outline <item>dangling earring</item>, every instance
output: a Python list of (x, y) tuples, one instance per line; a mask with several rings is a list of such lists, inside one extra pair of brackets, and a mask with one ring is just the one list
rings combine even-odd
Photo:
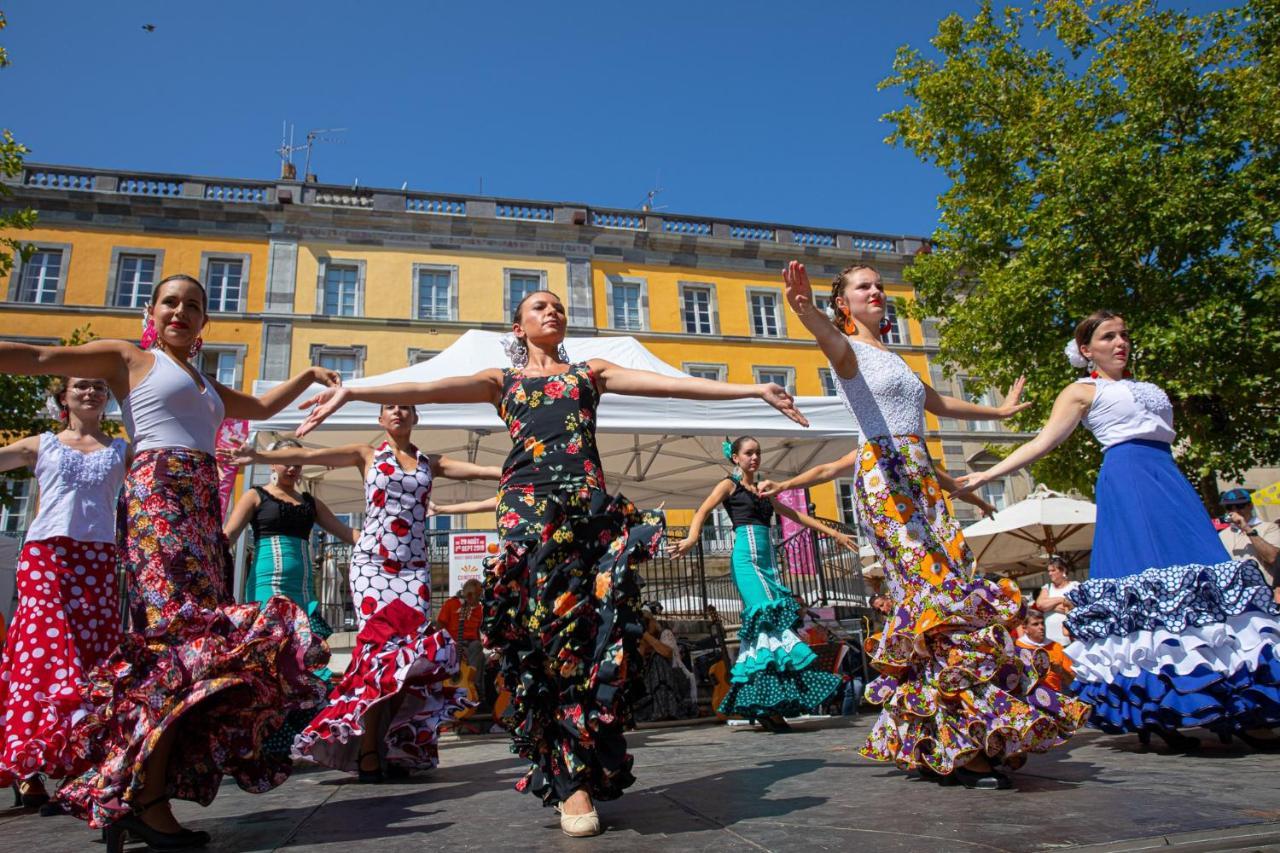
[(156, 345), (158, 338), (158, 334), (152, 317), (144, 311), (144, 320), (143, 331), (139, 343), (140, 348), (147, 351)]
[(1096, 368), (1095, 362), (1092, 358), (1088, 358), (1086, 366), (1092, 379), (1098, 379), (1100, 375)]
[(845, 316), (841, 324), (842, 331), (846, 335), (855, 335), (857, 332), (856, 322), (849, 316)]
[(528, 361), (528, 351), (527, 342), (522, 338), (517, 338), (515, 346), (511, 355), (511, 360), (514, 367), (521, 369), (527, 365)]
[(279, 480), (279, 476), (277, 472), (272, 472), (272, 473), (269, 479), (271, 485), (278, 485)]
[(886, 318), (881, 320), (882, 321), (879, 327), (879, 333), (881, 337), (883, 337), (893, 330), (893, 324)]
[(194, 358), (198, 356), (202, 349), (203, 345), (203, 339), (199, 335), (192, 344), (189, 350), (189, 358)]
[(737, 465), (735, 465), (731, 473), (731, 478), (736, 482), (741, 482), (743, 477), (743, 473), (741, 467)]
[(565, 363), (570, 361), (563, 343), (560, 343), (557, 348), (557, 356), (559, 360)]

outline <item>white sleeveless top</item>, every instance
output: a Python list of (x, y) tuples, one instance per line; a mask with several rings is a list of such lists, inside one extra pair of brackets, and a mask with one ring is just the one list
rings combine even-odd
[(82, 542), (114, 542), (116, 538), (116, 519), (117, 499), (125, 477), (125, 457), (127, 445), (123, 439), (114, 439), (108, 447), (89, 453), (82, 453), (64, 444), (51, 432), (41, 434), (35, 470), (39, 491), (39, 511), (26, 535), (27, 541), (40, 541), (59, 536)]
[(837, 392), (857, 423), (864, 440), (882, 436), (903, 435), (924, 436), (924, 421), (925, 385), (898, 355), (863, 342), (849, 340), (858, 361), (858, 371), (851, 380), (833, 374)]
[(1095, 385), (1095, 397), (1082, 422), (1095, 436), (1105, 450), (1118, 443), (1138, 439), (1170, 443), (1177, 437), (1173, 425), (1173, 409), (1167, 394), (1155, 384), (1127, 379), (1116, 381), (1103, 378), (1082, 378), (1078, 382)]
[(136, 453), (162, 448), (186, 448), (214, 454), (216, 432), (224, 417), (225, 407), (215, 388), (201, 375), (199, 384), (162, 349), (151, 350), (154, 357), (153, 368), (136, 387), (131, 390), (121, 405), (123, 421), (133, 442)]

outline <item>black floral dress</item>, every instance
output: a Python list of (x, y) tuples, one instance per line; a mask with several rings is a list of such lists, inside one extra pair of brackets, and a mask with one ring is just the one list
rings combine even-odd
[(644, 626), (639, 613), (640, 578), (636, 566), (657, 550), (666, 529), (660, 513), (640, 513), (627, 499), (607, 494), (595, 440), (595, 422), (599, 393), (588, 365), (575, 364), (554, 377), (529, 377), (516, 370), (504, 370), (500, 413), (514, 441), (500, 486), (497, 520), (504, 547), (490, 562), (485, 576), (485, 645), (500, 652), (501, 681), (512, 694), (514, 714), (509, 720), (515, 752), (532, 763), (516, 788), (539, 795), (546, 805), (554, 805), (583, 788), (599, 801), (617, 798), (634, 780), (623, 731), (632, 722), (629, 698), (642, 674), (637, 645)]

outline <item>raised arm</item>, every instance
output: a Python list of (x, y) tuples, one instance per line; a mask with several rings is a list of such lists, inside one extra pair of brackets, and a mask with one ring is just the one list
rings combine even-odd
[(483, 500), (465, 501), (452, 504), (437, 504), (433, 502), (429, 504), (428, 515), (443, 515), (466, 514), (495, 511), (499, 502), (496, 496)]
[(256, 489), (251, 488), (238, 499), (224, 524), (223, 530), (226, 537), (229, 541), (234, 543), (238, 538), (260, 504), (260, 495)]
[(502, 371), (493, 367), (465, 377), (454, 377), (430, 383), (397, 383), (379, 386), (329, 388), (301, 403), (299, 408), (311, 410), (294, 434), (300, 437), (306, 435), (349, 401), (360, 401), (378, 404), (483, 403), (499, 404), (502, 386)]
[(349, 545), (354, 545), (357, 537), (357, 532), (347, 525), (342, 523), (322, 501), (315, 499), (316, 523), (324, 530), (341, 541)]
[(270, 451), (256, 449), (247, 442), (218, 452), (219, 460), (242, 467), (256, 463), (290, 465), (319, 465), (332, 468), (352, 466), (364, 470), (372, 459), (373, 451), (366, 445), (348, 445), (331, 448), (296, 448), (288, 447)]
[(977, 404), (939, 393), (926, 383), (925, 409), (935, 415), (960, 419), (979, 420), (1001, 420), (1009, 418), (1032, 405), (1030, 402), (1022, 403), (1018, 402), (1025, 386), (1025, 377), (1019, 377), (1009, 390), (1002, 405), (995, 407)]
[(624, 368), (602, 359), (593, 359), (588, 363), (596, 377), (600, 391), (635, 396), (667, 397), (702, 400), (720, 400), (753, 398), (760, 399), (777, 409), (790, 419), (804, 426), (808, 426), (808, 422), (796, 408), (792, 396), (779, 386), (771, 383), (749, 385), (728, 383), (694, 377), (671, 377), (648, 371)]
[(771, 499), (771, 503), (778, 514), (800, 524), (805, 527), (822, 533), (830, 537), (846, 550), (857, 552), (858, 548), (857, 542), (849, 535), (841, 532), (806, 514), (798, 512), (775, 499)]
[(314, 366), (304, 370), (259, 396), (248, 394), (215, 382), (215, 386), (224, 404), (226, 417), (250, 420), (264, 420), (277, 414), (313, 384), (317, 383), (332, 387), (341, 386), (341, 377), (336, 371)]
[(34, 468), (38, 457), (39, 441), (39, 436), (29, 436), (0, 449), (0, 472), (13, 470), (24, 467)]
[(860, 452), (856, 450), (833, 462), (821, 464), (783, 482), (767, 480), (760, 483), (759, 488), (760, 494), (771, 498), (783, 491), (826, 483), (853, 471), (857, 464)]
[(433, 476), (444, 477), (448, 479), (463, 481), (478, 480), (500, 480), (502, 475), (502, 468), (498, 466), (483, 466), (473, 463), (454, 459), (444, 456), (430, 455), (430, 459)]
[(116, 399), (121, 400), (128, 395), (131, 385), (131, 378), (139, 380), (151, 366), (153, 357), (123, 340), (98, 340), (75, 346), (43, 346), (4, 341), (0, 341), (0, 374), (37, 375), (49, 374), (102, 379), (107, 380)]
[(1037, 436), (1020, 446), (1007, 457), (990, 469), (956, 478), (956, 485), (960, 488), (953, 494), (959, 496), (976, 489), (983, 484), (1020, 469), (1042, 458), (1067, 439), (1084, 416), (1092, 402), (1094, 390), (1093, 386), (1080, 383), (1073, 383), (1063, 390), (1055, 401), (1048, 420)]
[(690, 522), (687, 536), (678, 542), (669, 543), (668, 548), (669, 555), (673, 557), (682, 556), (692, 550), (698, 541), (706, 519), (713, 511), (731, 492), (733, 485), (728, 479), (719, 481), (696, 511)]
[(846, 338), (814, 303), (812, 289), (805, 267), (801, 262), (791, 261), (783, 271), (786, 299), (805, 327), (812, 333), (838, 376), (845, 379), (853, 378), (858, 368), (856, 354)]

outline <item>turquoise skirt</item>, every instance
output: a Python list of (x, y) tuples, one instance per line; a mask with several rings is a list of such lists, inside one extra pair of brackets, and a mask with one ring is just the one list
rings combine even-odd
[(730, 676), (730, 691), (718, 709), (720, 714), (756, 717), (772, 714), (793, 715), (810, 711), (825, 702), (839, 686), (842, 680), (836, 674), (812, 670), (817, 655), (793, 630), (800, 617), (799, 603), (786, 587), (780, 584), (768, 528), (760, 525), (746, 525), (736, 528), (732, 560), (732, 575), (744, 604), (738, 654)]

